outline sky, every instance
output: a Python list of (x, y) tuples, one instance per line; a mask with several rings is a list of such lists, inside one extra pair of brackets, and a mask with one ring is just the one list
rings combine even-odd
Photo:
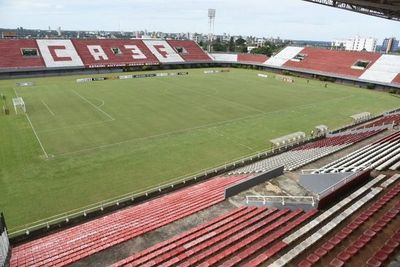
[(400, 38), (400, 22), (387, 20), (297, 0), (163, 0), (73, 0), (0, 0), (0, 28), (12, 28), (21, 27), (35, 29), (60, 28), (70, 30), (104, 30), (108, 31), (117, 30), (130, 31), (141, 30), (169, 32), (189, 32), (208, 33), (208, 23), (207, 12), (208, 8), (216, 8), (215, 34), (227, 33), (233, 35), (249, 35), (261, 37), (280, 37), (285, 39), (330, 41), (336, 39), (343, 39), (356, 36), (369, 37), (375, 37), (381, 40), (386, 37), (395, 37)]

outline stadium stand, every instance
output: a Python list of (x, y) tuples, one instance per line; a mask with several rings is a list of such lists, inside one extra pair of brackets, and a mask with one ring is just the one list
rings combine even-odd
[[(292, 211), (288, 209), (278, 210), (275, 208), (265, 208), (247, 207), (245, 208), (239, 208), (212, 221), (181, 234), (138, 253), (115, 264), (114, 267), (121, 266), (136, 266), (144, 264), (148, 266), (210, 266), (221, 262), (229, 258), (230, 260), (222, 265), (226, 266), (234, 266), (247, 259), (264, 247), (298, 226), (313, 216), (318, 210), (312, 210), (305, 212), (300, 209)], [(253, 249), (241, 250), (248, 246)], [(243, 250), (234, 257), (230, 257)]]
[[(400, 183), (397, 183), (393, 188), (389, 190), (370, 205), (351, 221), (347, 223), (331, 238), (317, 246), (317, 248), (307, 255), (303, 255), (303, 258), (298, 266), (311, 266), (316, 264), (334, 248), (336, 247), (342, 249), (337, 254), (334, 260), (336, 262), (343, 263), (343, 264), (347, 262), (364, 247), (368, 244), (373, 237), (377, 234), (400, 213), (400, 202), (398, 201), (391, 209), (380, 216), (377, 220), (373, 221), (373, 216), (386, 206), (388, 205), (389, 201), (396, 197), (400, 192)], [(346, 247), (340, 246), (346, 239), (348, 240), (350, 236), (353, 241)], [(369, 227), (358, 235), (352, 234), (359, 232), (358, 229), (365, 225), (369, 225)], [(381, 184), (381, 187), (387, 188), (387, 181)], [(397, 175), (395, 179), (391, 181), (393, 182), (399, 178)]]
[(399, 56), (393, 55), (382, 55), (371, 67), (360, 76), (360, 79), (382, 82), (387, 83), (391, 83), (396, 77), (400, 72), (400, 63)]
[[(304, 236), (308, 236), (306, 238), (296, 245), (291, 247), (289, 251), (282, 255), (269, 266), (275, 267), (284, 266), (289, 263), (302, 254), (309, 248), (319, 241), (342, 223), (346, 223), (346, 219), (362, 208), (379, 194), (384, 189), (381, 187), (373, 187), (387, 176), (383, 175), (380, 175), (369, 182), (347, 197), (342, 200), (298, 230), (281, 241), (287, 246), (290, 245)], [(262, 254), (245, 266), (258, 266), (264, 262), (271, 258), (271, 256)], [(321, 247), (326, 250), (330, 250), (339, 244), (341, 240), (336, 236), (330, 239), (329, 246)], [(323, 221), (335, 214), (335, 218), (330, 218), (330, 221), (311, 234), (310, 230), (323, 223)], [(341, 212), (337, 212), (345, 207), (347, 208)]]
[(75, 47), (85, 66), (90, 68), (95, 67), (127, 66), (133, 65), (154, 64), (159, 64), (158, 60), (144, 44), (141, 40), (101, 40), (101, 41), (94, 39), (90, 40), (72, 40)]
[(88, 256), (170, 223), (190, 215), (201, 210), (216, 204), (224, 200), (224, 188), (228, 185), (232, 184), (247, 177), (248, 176), (227, 176), (216, 178), (175, 192), (147, 202), (102, 217), (88, 222), (32, 241), (15, 247), (12, 251), (11, 262), (11, 266), (20, 266), (45, 265), (51, 263), (55, 265), (59, 264), (64, 265), (70, 264)]
[(203, 61), (207, 61), (207, 62), (211, 61), (211, 58), (203, 51), (201, 47), (198, 46), (198, 44), (192, 41), (178, 40), (167, 40), (168, 44), (172, 47), (173, 47), (176, 52), (186, 61), (192, 62)]
[(116, 39), (110, 40), (97, 39), (89, 40), (53, 40), (49, 39), (29, 40), (4, 40), (0, 41), (0, 71), (5, 73), (20, 69), (28, 70), (61, 68), (71, 69), (116, 67), (142, 65), (212, 62), (219, 63), (231, 63), (256, 64), (263, 66), (336, 77), (349, 78), (366, 82), (373, 82), (396, 85), (400, 83), (400, 56), (394, 55), (382, 55), (378, 53), (339, 51), (307, 47), (286, 47), (275, 55), (269, 58), (263, 55), (214, 53), (210, 54), (204, 51), (193, 41), (181, 40), (121, 40)]
[(400, 84), (400, 72), (393, 81), (395, 83)]
[(163, 40), (143, 40), (144, 43), (153, 54), (160, 62), (165, 63), (169, 63), (184, 62), (184, 60), (167, 42)]
[(342, 133), (328, 137), (324, 139), (303, 145), (297, 148), (272, 157), (251, 164), (240, 168), (231, 172), (231, 174), (236, 174), (260, 172), (279, 166), (284, 165), (286, 171), (291, 171), (323, 157), (329, 155), (353, 144), (359, 142), (379, 133), (385, 129), (374, 129), (370, 130), (368, 129), (360, 133), (356, 132), (348, 131), (347, 134)]
[(322, 167), (315, 172), (324, 173), (335, 172), (342, 171), (340, 172), (351, 171), (355, 169), (377, 168), (377, 170), (382, 170), (386, 168), (390, 167), (395, 164), (400, 160), (398, 156), (400, 152), (400, 132), (396, 130), (396, 132), (373, 143), (365, 146), (333, 162)]
[(279, 53), (265, 61), (264, 64), (268, 66), (280, 67), (293, 58), (303, 50), (303, 47), (292, 47), (288, 46), (279, 52)]
[(400, 113), (396, 112), (396, 113), (386, 115), (378, 119), (364, 125), (358, 128), (359, 129), (364, 128), (368, 128), (376, 126), (385, 125), (391, 125), (395, 126), (400, 124)]
[[(45, 66), (44, 62), (39, 52), (39, 49), (35, 40), (0, 40), (0, 71), (4, 70), (13, 69), (27, 69), (44, 68)], [(25, 57), (23, 54), (24, 49), (29, 50)]]
[(233, 62), (233, 63), (238, 61), (238, 55), (236, 54), (217, 53), (213, 53), (209, 55), (211, 55), (214, 61), (221, 62)]
[(357, 61), (361, 61), (368, 62), (367, 69), (376, 62), (381, 55), (377, 53), (342, 51), (338, 51), (316, 48), (308, 48), (306, 47), (298, 53), (304, 55), (304, 59), (298, 61), (288, 60), (283, 66), (287, 67), (310, 70), (317, 71), (315, 72), (330, 73), (336, 75), (359, 77), (366, 71), (363, 69), (352, 68)]
[(256, 63), (260, 64), (268, 60), (268, 57), (266, 55), (250, 54), (238, 54), (237, 59), (238, 62), (245, 63)]
[(36, 41), (43, 59), (47, 68), (56, 68), (77, 67), (84, 67), (83, 63), (71, 41), (71, 40), (50, 40), (38, 40)]
[[(313, 209), (306, 212), (300, 209), (290, 210), (286, 208), (280, 210), (272, 207), (240, 207), (219, 217), (134, 254), (112, 265), (113, 267), (128, 266), (241, 266), (255, 267), (275, 259), (269, 266), (283, 266), (300, 257), (299, 266), (311, 266), (318, 263), (326, 255), (332, 252), (334, 248), (344, 248), (340, 244), (351, 236), (354, 243), (343, 249), (344, 253), (338, 252), (335, 261), (343, 262), (343, 259), (350, 259), (347, 254), (360, 250), (365, 245), (388, 224), (394, 221), (400, 210), (400, 203), (398, 199), (393, 206), (389, 205), (400, 193), (400, 175), (395, 175), (388, 179), (384, 175), (380, 175), (325, 211), (320, 211)], [(370, 258), (377, 258), (381, 263), (398, 246), (397, 233)], [(372, 219), (382, 208), (390, 208), (375, 220)], [(368, 225), (368, 229), (361, 232), (356, 231), (364, 225)], [(321, 244), (310, 250), (317, 241)], [(340, 230), (334, 229), (340, 226)]]

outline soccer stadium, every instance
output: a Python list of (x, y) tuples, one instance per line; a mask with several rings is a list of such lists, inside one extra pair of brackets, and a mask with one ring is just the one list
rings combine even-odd
[[(0, 116), (0, 266), (300, 266), (400, 266), (400, 55), (375, 52), (335, 50), (309, 46), (287, 45), (271, 55), (207, 51), (194, 40), (150, 39), (0, 38), (0, 99), (2, 108)], [(307, 1), (399, 22), (399, 1)]]

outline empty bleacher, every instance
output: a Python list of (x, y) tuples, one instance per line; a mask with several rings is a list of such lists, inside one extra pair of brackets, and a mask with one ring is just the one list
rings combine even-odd
[[(35, 69), (36, 68), (45, 68), (45, 65), (39, 51), (37, 44), (35, 40), (0, 40), (0, 71), (3, 70), (28, 69), (29, 68)], [(38, 56), (23, 56), (22, 52), (22, 48), (29, 48), (36, 49)]]
[[(255, 267), (267, 263), (275, 267), (284, 266), (297, 260), (300, 266), (311, 266), (318, 263), (329, 254), (334, 257), (336, 261), (343, 263), (343, 259), (350, 259), (346, 253), (355, 253), (364, 246), (388, 224), (393, 223), (400, 210), (400, 204), (398, 200), (391, 206), (400, 194), (400, 175), (394, 176), (389, 179), (383, 174), (371, 180), (354, 192), (337, 203), (327, 210), (319, 212), (314, 209), (305, 212), (300, 209), (290, 210), (286, 208), (279, 210), (272, 207), (244, 207), (238, 208), (219, 217), (134, 254), (114, 264), (113, 267), (122, 266), (237, 266)], [(370, 257), (382, 262), (387, 255), (393, 252), (398, 238), (396, 233), (380, 250)], [(340, 250), (341, 245), (351, 234), (355, 244)], [(383, 208), (388, 210), (372, 223), (369, 221)], [(362, 231), (359, 239), (357, 229), (365, 225), (369, 228)]]
[(400, 152), (400, 132), (396, 131), (390, 135), (383, 138), (371, 144), (365, 146), (333, 162), (322, 167), (315, 172), (325, 173), (342, 171), (340, 172), (350, 171), (355, 169), (371, 167), (372, 168), (377, 168), (377, 170), (382, 170), (386, 168), (390, 168), (393, 164), (394, 165), (400, 160), (398, 156)]
[(264, 64), (269, 66), (280, 67), (282, 66), (298, 54), (305, 48), (301, 47), (293, 47), (290, 46), (286, 47), (277, 54), (271, 57), (267, 60), (264, 63)]
[(218, 53), (214, 53), (210, 54), (213, 59), (213, 61), (220, 62), (237, 62), (238, 60), (238, 55), (236, 54)]
[(202, 62), (206, 61), (207, 62), (212, 61), (211, 59), (206, 52), (204, 52), (202, 48), (196, 43), (192, 41), (180, 40), (168, 40), (167, 42), (174, 48), (185, 61), (193, 62), (197, 62), (198, 61)]
[(378, 119), (361, 126), (358, 129), (384, 125), (391, 125), (395, 126), (400, 124), (400, 113), (396, 112), (397, 113), (389, 114), (388, 114)]
[[(282, 247), (288, 247), (286, 253), (282, 254), (269, 265), (275, 267), (284, 266), (292, 262), (296, 259), (301, 258), (298, 266), (311, 266), (317, 262), (331, 251), (341, 247), (341, 242), (345, 239), (371, 216), (384, 205), (393, 199), (398, 199), (400, 192), (400, 183), (397, 182), (394, 187), (387, 191), (384, 187), (377, 185), (385, 179), (386, 175), (380, 175), (369, 182), (350, 195), (339, 202), (315, 218), (303, 227), (282, 240)], [(257, 266), (270, 260), (272, 256), (264, 255), (260, 255), (252, 261), (247, 266)], [(362, 242), (366, 242), (377, 233), (372, 230), (363, 232)], [(330, 266), (344, 266), (342, 260), (335, 258)], [(348, 221), (347, 219), (357, 213), (359, 209), (364, 209), (354, 220)], [(385, 193), (372, 204), (368, 204), (373, 200), (383, 191)], [(345, 226), (339, 231), (335, 230), (340, 224)], [(392, 219), (385, 219), (386, 223), (391, 221), (394, 217), (392, 213)], [(328, 218), (330, 219), (327, 223), (321, 223)], [(381, 224), (376, 224), (382, 227), (385, 226)], [(310, 253), (313, 246), (315, 249)], [(356, 246), (361, 245), (357, 242)], [(369, 207), (364, 210), (365, 206)]]
[(214, 220), (140, 252), (117, 263), (112, 266), (137, 266), (141, 265), (152, 266), (210, 266), (216, 264), (226, 266), (236, 266), (258, 252), (265, 246), (277, 240), (282, 236), (295, 228), (313, 216), (318, 211), (314, 210), (304, 212), (300, 209), (292, 211), (288, 209), (278, 210), (275, 208), (264, 208), (249, 207), (245, 208), (239, 208)]
[(355, 143), (359, 142), (379, 133), (383, 131), (383, 129), (376, 129), (368, 130), (368, 129), (360, 133), (359, 132), (353, 133), (349, 131), (345, 133), (340, 133), (336, 135), (331, 135), (328, 137), (314, 142), (308, 143), (292, 150), (248, 165), (237, 169), (231, 172), (235, 174), (259, 172), (262, 172), (268, 169), (283, 165), (287, 171), (291, 171), (323, 157), (331, 154), (347, 147)]
[(44, 265), (49, 263), (65, 265), (70, 264), (88, 256), (158, 228), (216, 204), (224, 200), (224, 188), (229, 185), (247, 177), (245, 176), (228, 176), (224, 177), (219, 177), (178, 191), (155, 199), (114, 213), (88, 222), (35, 240), (15, 247), (12, 252), (11, 262), (11, 266), (21, 266)]
[[(78, 53), (86, 67), (111, 66), (146, 64), (160, 64), (157, 59), (144, 44), (141, 40), (101, 40), (100, 43), (98, 39), (84, 40), (77, 39), (72, 41)], [(88, 47), (92, 47), (98, 56), (94, 57)], [(119, 52), (120, 53), (115, 53), (112, 49)]]
[(351, 67), (359, 60), (371, 62), (370, 63), (367, 68), (371, 66), (381, 55), (378, 53), (361, 52), (345, 51), (340, 51), (330, 50), (318, 48), (311, 48), (305, 47), (300, 53), (305, 55), (304, 59), (300, 61), (294, 61), (290, 60), (285, 63), (284, 66), (287, 67), (310, 70), (322, 73), (330, 73), (336, 75), (346, 76), (357, 77), (361, 76), (365, 71), (364, 69), (355, 69)]
[[(395, 218), (400, 211), (399, 209), (391, 209), (383, 214), (376, 220), (372, 222), (372, 217), (380, 210), (391, 200), (397, 196), (400, 192), (400, 183), (397, 184), (364, 210), (352, 220), (344, 225), (340, 230), (336, 231), (335, 235), (321, 244), (317, 246), (317, 248), (311, 252), (303, 256), (303, 260), (299, 264), (299, 266), (312, 266), (320, 261), (330, 252), (335, 248), (342, 248), (334, 255), (336, 255), (332, 261), (340, 263), (346, 263), (365, 246), (366, 246), (371, 239), (376, 235), (390, 222)], [(360, 228), (364, 225), (370, 225), (367, 229), (362, 231), (358, 236), (351, 233), (361, 232), (356, 230)], [(351, 242), (346, 246), (342, 246), (345, 240), (348, 240), (351, 234), (353, 242)], [(398, 180), (399, 176), (398, 175), (394, 181)], [(398, 201), (395, 205), (399, 206)], [(382, 187), (387, 187), (387, 185)]]
[(400, 84), (400, 72), (395, 78), (393, 81), (393, 83), (395, 83)]
[(358, 78), (365, 80), (376, 81), (386, 83), (391, 83), (396, 77), (400, 72), (400, 63), (399, 56), (395, 55), (381, 55), (374, 64)]
[(265, 62), (268, 58), (266, 55), (256, 54), (238, 54), (237, 59), (238, 62), (245, 63), (256, 63), (260, 64)]

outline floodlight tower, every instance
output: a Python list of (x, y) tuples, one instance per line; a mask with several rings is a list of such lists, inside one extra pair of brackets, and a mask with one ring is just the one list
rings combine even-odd
[(208, 9), (209, 27), (209, 37), (208, 35), (209, 42), (208, 51), (211, 52), (211, 46), (213, 38), (214, 30), (214, 25), (215, 21), (216, 11), (215, 9)]

